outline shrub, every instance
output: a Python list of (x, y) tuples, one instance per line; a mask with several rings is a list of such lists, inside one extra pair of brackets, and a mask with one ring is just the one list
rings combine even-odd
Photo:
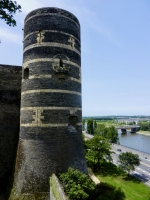
[(60, 175), (59, 178), (64, 188), (65, 193), (66, 193), (71, 200), (79, 200), (77, 199), (83, 200), (88, 198), (90, 194), (94, 191), (95, 187), (95, 183), (89, 177), (83, 173), (77, 170), (72, 169), (74, 168), (69, 168), (67, 172)]
[(117, 188), (114, 186), (107, 183), (102, 182), (100, 183), (96, 186), (95, 195), (96, 193), (100, 195), (97, 196), (97, 198), (92, 197), (94, 198), (92, 199), (101, 200), (123, 200), (125, 199), (125, 195), (123, 191), (122, 192), (121, 188)]

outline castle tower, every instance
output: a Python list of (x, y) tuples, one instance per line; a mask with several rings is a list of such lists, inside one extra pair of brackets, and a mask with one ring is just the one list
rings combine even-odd
[(13, 190), (16, 197), (15, 199), (22, 195), (36, 199), (36, 195), (43, 195), (49, 192), (49, 178), (52, 173), (58, 174), (67, 171), (68, 167), (72, 167), (86, 173), (87, 172), (82, 141), (82, 116), (81, 93), (81, 65), (80, 42), (80, 25), (77, 18), (70, 13), (64, 10), (56, 8), (42, 8), (30, 12), (25, 19), (24, 34), (24, 53), (23, 57), (21, 105), (20, 134), (16, 165), (15, 169), (14, 186)]

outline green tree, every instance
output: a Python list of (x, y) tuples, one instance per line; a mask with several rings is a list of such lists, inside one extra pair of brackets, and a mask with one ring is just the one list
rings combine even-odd
[(82, 139), (83, 145), (85, 142), (85, 137), (83, 132), (82, 134)]
[(140, 165), (140, 161), (139, 156), (138, 154), (134, 154), (131, 152), (124, 152), (126, 153), (121, 153), (118, 158), (119, 166), (122, 170), (126, 171), (128, 174), (129, 176), (130, 171), (131, 171), (135, 170), (135, 166), (139, 166)]
[(139, 125), (141, 130), (146, 131), (150, 131), (150, 122), (146, 121), (142, 121), (137, 124)]
[(6, 25), (7, 24), (10, 26), (16, 26), (16, 22), (13, 17), (15, 16), (13, 16), (16, 12), (17, 11), (21, 12), (21, 6), (19, 4), (18, 5), (16, 1), (6, 0), (1, 0), (0, 3), (0, 18), (5, 20), (6, 21)]
[(94, 131), (94, 135), (99, 135), (104, 136), (104, 131), (106, 127), (105, 124), (98, 124), (96, 129)]
[(116, 128), (114, 126), (106, 127), (105, 124), (98, 124), (97, 128), (94, 130), (94, 134), (96, 135), (100, 135), (108, 139), (110, 143), (118, 143), (119, 139), (118, 136), (118, 132)]
[(82, 122), (82, 129), (84, 132), (85, 128), (85, 119), (83, 117)]
[(134, 125), (134, 122), (130, 122), (127, 124), (131, 125)]
[(98, 198), (95, 199), (98, 200), (123, 200), (125, 199), (125, 195), (124, 193), (120, 187), (118, 188), (117, 188), (114, 186), (105, 182), (104, 184), (104, 182), (100, 182), (97, 186), (96, 184), (97, 189), (99, 192), (100, 193)]
[(91, 164), (89, 165), (94, 165), (98, 167), (100, 167), (100, 163), (105, 160), (108, 159), (106, 160), (112, 161), (111, 155), (113, 152), (111, 150), (111, 145), (106, 138), (103, 137), (98, 135), (95, 135), (94, 137), (89, 140), (86, 141), (86, 149), (87, 147), (86, 155), (87, 163)]
[(72, 169), (74, 168), (70, 168), (69, 167), (68, 172), (61, 174), (59, 178), (63, 186), (65, 193), (68, 195), (69, 199), (74, 200), (79, 200), (83, 199), (83, 200), (88, 198), (90, 194), (91, 193), (93, 192), (95, 188), (95, 184), (88, 176), (81, 172), (77, 170)]
[(93, 123), (94, 129), (94, 131), (97, 127), (97, 123), (95, 119), (94, 121), (94, 125)]
[(93, 135), (94, 134), (93, 123), (93, 119), (91, 118), (87, 120), (87, 131), (88, 133)]
[(118, 133), (117, 129), (113, 126), (109, 126), (111, 127), (106, 127), (104, 131), (104, 134), (107, 139), (109, 139), (109, 142), (114, 143), (118, 143), (119, 138), (118, 137)]

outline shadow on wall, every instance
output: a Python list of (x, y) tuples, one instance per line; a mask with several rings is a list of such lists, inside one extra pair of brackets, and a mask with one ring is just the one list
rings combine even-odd
[(3, 194), (5, 191), (6, 200), (7, 198), (6, 190), (9, 194), (9, 189), (11, 186), (11, 182), (14, 166), (16, 153), (19, 134), (20, 116), (20, 104), (21, 82), (21, 78), (22, 68), (18, 66), (16, 66), (0, 65), (0, 199), (4, 200), (4, 194)]

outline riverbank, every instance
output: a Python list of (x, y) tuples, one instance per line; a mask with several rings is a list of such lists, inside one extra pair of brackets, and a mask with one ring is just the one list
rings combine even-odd
[(149, 135), (150, 137), (150, 131), (146, 131), (140, 130), (140, 131), (136, 133), (138, 134)]

